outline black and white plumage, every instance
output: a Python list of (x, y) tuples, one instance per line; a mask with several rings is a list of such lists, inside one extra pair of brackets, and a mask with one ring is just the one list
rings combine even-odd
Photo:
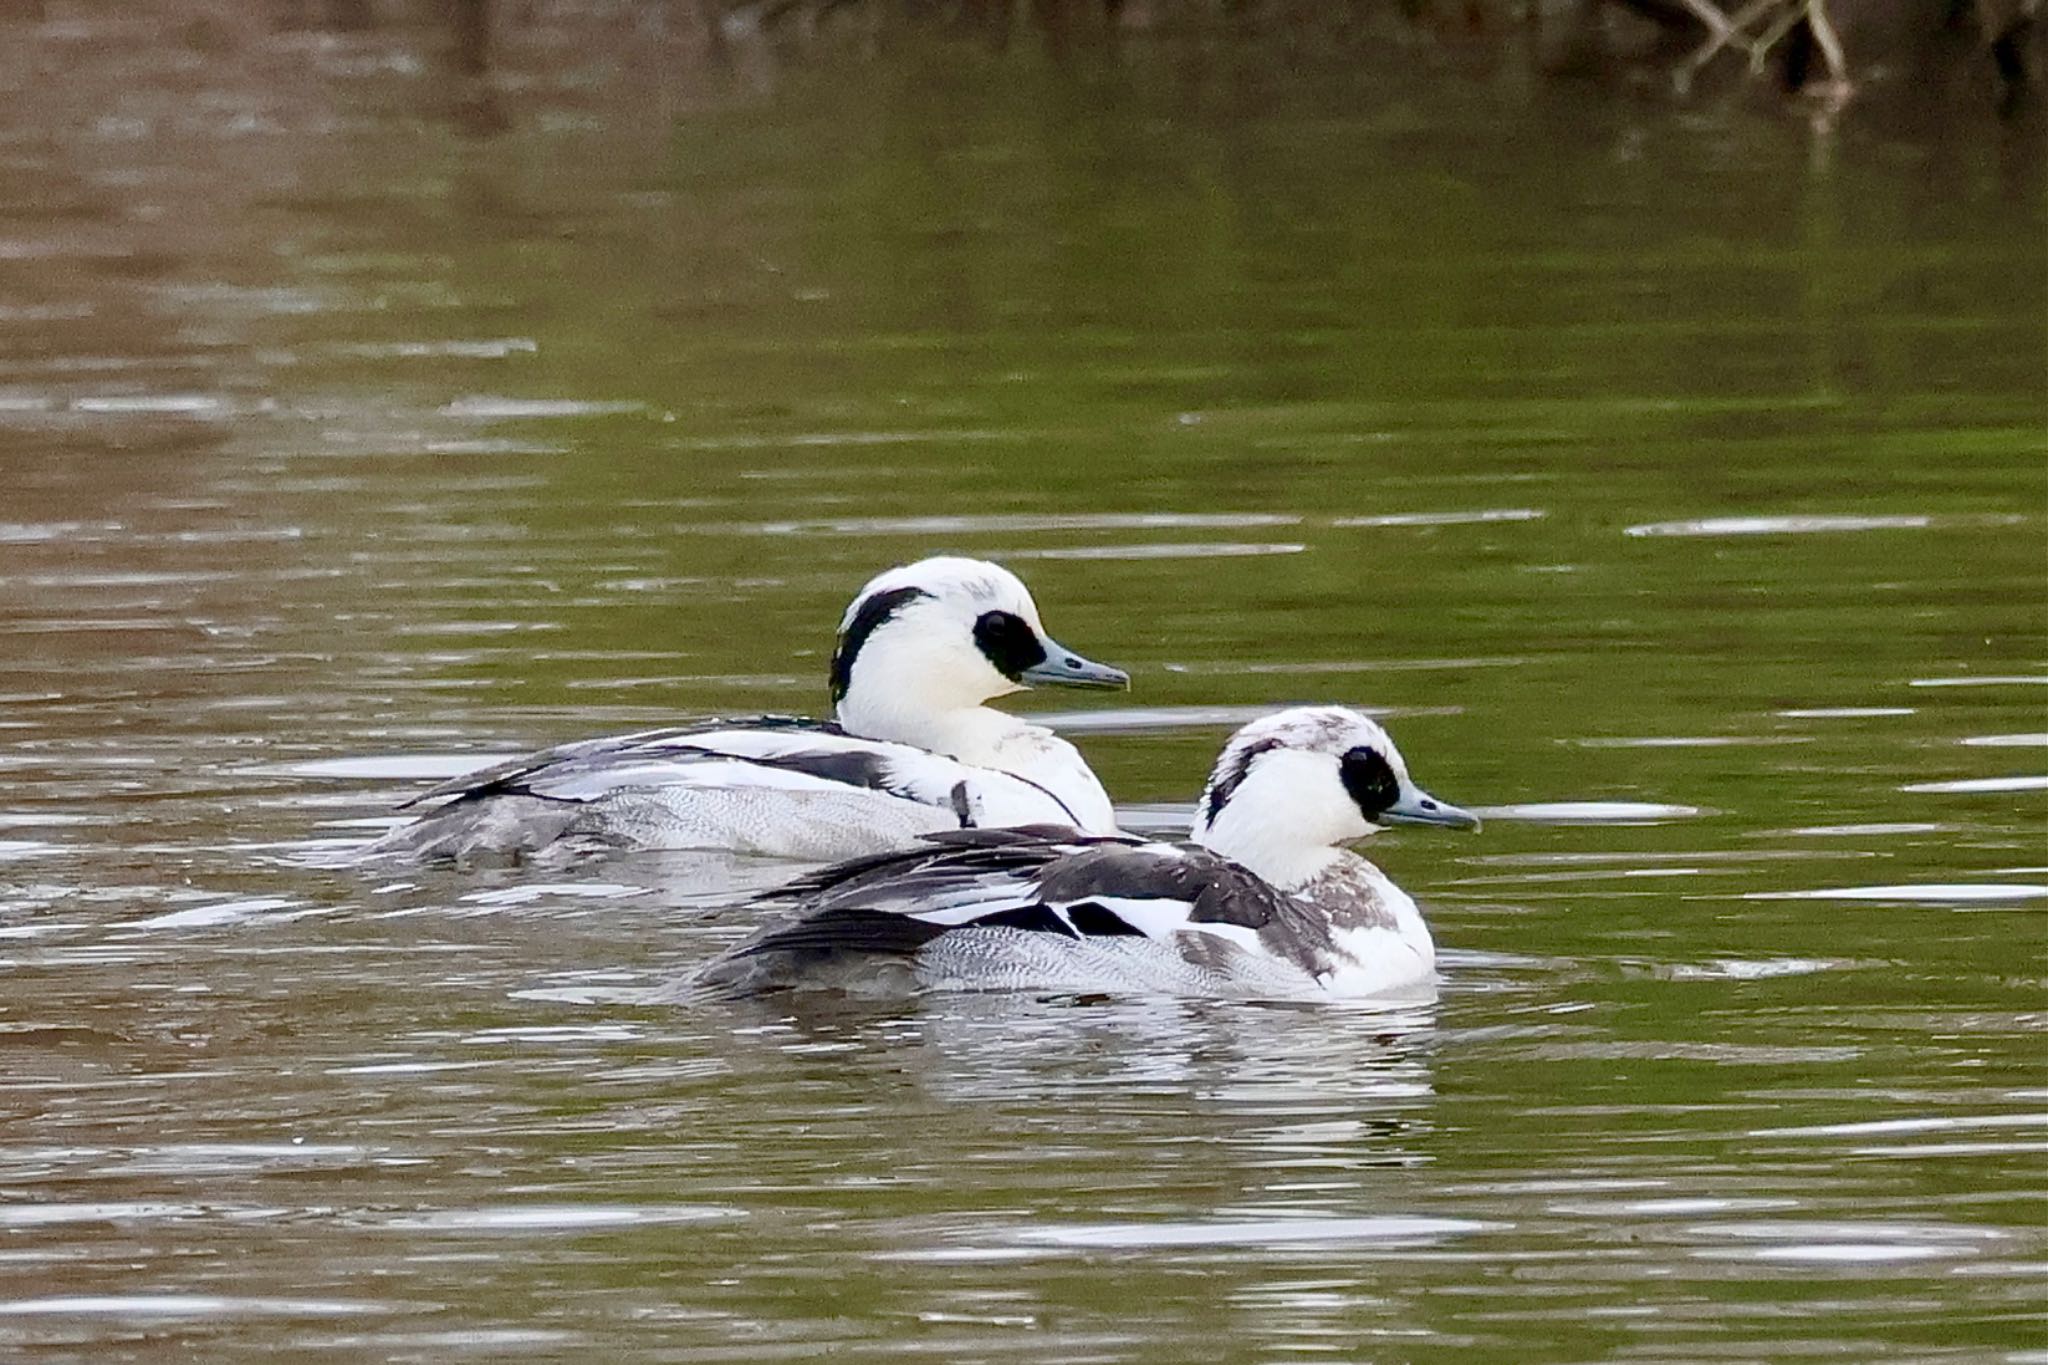
[(1043, 826), (934, 833), (913, 849), (844, 862), (799, 879), (765, 898), (792, 906), (795, 917), (740, 944), (697, 974), (700, 989), (747, 992), (811, 985), (1115, 991), (1289, 999), (1327, 999), (1434, 993), (1434, 944), (1415, 902), (1372, 864), (1339, 846), (1392, 821), (1475, 827), (1475, 817), (1420, 790), (1384, 729), (1355, 711), (1326, 707), (1286, 710), (1240, 729), (1220, 755), (1198, 811), (1193, 843), (1164, 843)]
[(969, 827), (1050, 821), (1103, 832), (1116, 828), (1108, 796), (1076, 749), (1047, 730), (981, 704), (1034, 683), (1122, 688), (1128, 676), (1075, 655), (1047, 637), (1024, 584), (994, 563), (936, 557), (888, 571), (869, 582), (845, 613), (830, 670), (835, 721), (779, 717), (712, 721), (565, 744), (441, 784), (407, 805), (441, 804), (370, 845), (365, 856), (446, 857), (536, 852), (562, 841), (637, 849), (696, 849), (821, 861), (903, 846), (923, 833)]

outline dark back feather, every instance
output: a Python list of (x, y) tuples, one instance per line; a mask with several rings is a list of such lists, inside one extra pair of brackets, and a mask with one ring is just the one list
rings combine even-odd
[(937, 831), (922, 836), (915, 846), (845, 860), (799, 876), (754, 898), (758, 902), (844, 904), (866, 892), (887, 885), (894, 896), (926, 884), (934, 888), (994, 874), (1026, 876), (1069, 854), (1078, 845), (1132, 846), (1142, 841), (1123, 835), (1087, 835), (1065, 826), (1031, 825)]
[(808, 915), (785, 926), (767, 931), (735, 948), (731, 956), (738, 958), (785, 955), (797, 960), (791, 966), (844, 954), (908, 956), (946, 931), (944, 927), (893, 913), (846, 907)]

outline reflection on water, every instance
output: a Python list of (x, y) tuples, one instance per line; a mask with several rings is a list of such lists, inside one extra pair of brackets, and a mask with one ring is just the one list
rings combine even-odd
[[(2044, 786), (2041, 186), (2037, 152), (1985, 124), (1899, 138), (1851, 118), (1823, 149), (1769, 111), (1612, 100), (1562, 81), (1132, 39), (1088, 60), (926, 41), (850, 46), (809, 63), (692, 5), (548, 6), (478, 28), (484, 5), (198, 9), (167, 26), (115, 6), (13, 7), (0, 22), (0, 638), (0, 1044), (0, 1349), (75, 1357), (848, 1356), (1148, 1360), (1222, 1357), (2019, 1359), (2038, 1346)], [(1405, 751), (1488, 824), (1471, 842), (1391, 831), (1372, 854), (1428, 905), (1447, 964), (1443, 999), (1427, 1012), (1024, 996), (702, 1009), (658, 1004), (664, 986), (750, 929), (746, 898), (786, 872), (761, 861), (662, 855), (456, 870), (337, 867), (424, 785), (541, 744), (701, 715), (820, 710), (832, 629), (849, 591), (885, 562), (946, 549), (1016, 558), (1058, 630), (1133, 668), (1132, 697), (1044, 715), (1083, 745), (1135, 828), (1182, 829), (1220, 732), (1283, 703), (1336, 700), (1397, 719)]]

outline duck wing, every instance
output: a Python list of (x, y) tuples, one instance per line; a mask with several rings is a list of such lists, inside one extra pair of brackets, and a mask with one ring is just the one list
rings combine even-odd
[(1046, 789), (1013, 774), (972, 766), (913, 746), (853, 737), (835, 724), (796, 717), (768, 716), (742, 721), (716, 720), (564, 744), (446, 782), (406, 803), (408, 807), (439, 800), (445, 806), (508, 794), (575, 803), (592, 802), (630, 789), (749, 788), (808, 793), (861, 790), (946, 810), (963, 825), (1072, 819), (1066, 807)]
[(670, 756), (701, 754), (708, 738), (729, 732), (840, 736), (846, 733), (833, 723), (798, 716), (764, 715), (740, 720), (713, 718), (681, 725), (561, 744), (451, 778), (401, 803), (398, 809), (411, 809), (432, 803), (501, 794), (541, 794), (534, 784), (612, 764), (623, 765)]
[(1157, 940), (1217, 939), (1262, 952), (1275, 936), (1328, 943), (1328, 931), (1310, 909), (1241, 866), (1197, 845), (1148, 842), (1127, 836), (1088, 836), (1064, 829), (966, 829), (930, 835), (916, 849), (844, 862), (806, 876), (762, 898), (791, 905), (798, 915), (792, 923), (765, 931), (732, 950), (723, 962), (787, 954), (800, 961), (847, 954), (911, 954), (946, 932), (975, 927), (1002, 927), (1081, 941), (1136, 936)]

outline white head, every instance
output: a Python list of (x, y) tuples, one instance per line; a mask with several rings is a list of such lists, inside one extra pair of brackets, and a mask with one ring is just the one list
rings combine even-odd
[(1192, 831), (1195, 840), (1284, 885), (1327, 864), (1330, 849), (1373, 833), (1385, 823), (1418, 823), (1476, 829), (1479, 822), (1472, 814), (1428, 795), (1411, 780), (1401, 754), (1380, 724), (1346, 707), (1296, 707), (1256, 720), (1237, 731), (1226, 744), (1203, 792)]
[(1039, 684), (1100, 688), (1128, 687), (1128, 674), (1077, 656), (1047, 636), (1032, 596), (1016, 576), (994, 563), (958, 557), (936, 557), (884, 571), (866, 584), (843, 615), (830, 673), (836, 716), (847, 729), (865, 736), (922, 742), (921, 721)]

